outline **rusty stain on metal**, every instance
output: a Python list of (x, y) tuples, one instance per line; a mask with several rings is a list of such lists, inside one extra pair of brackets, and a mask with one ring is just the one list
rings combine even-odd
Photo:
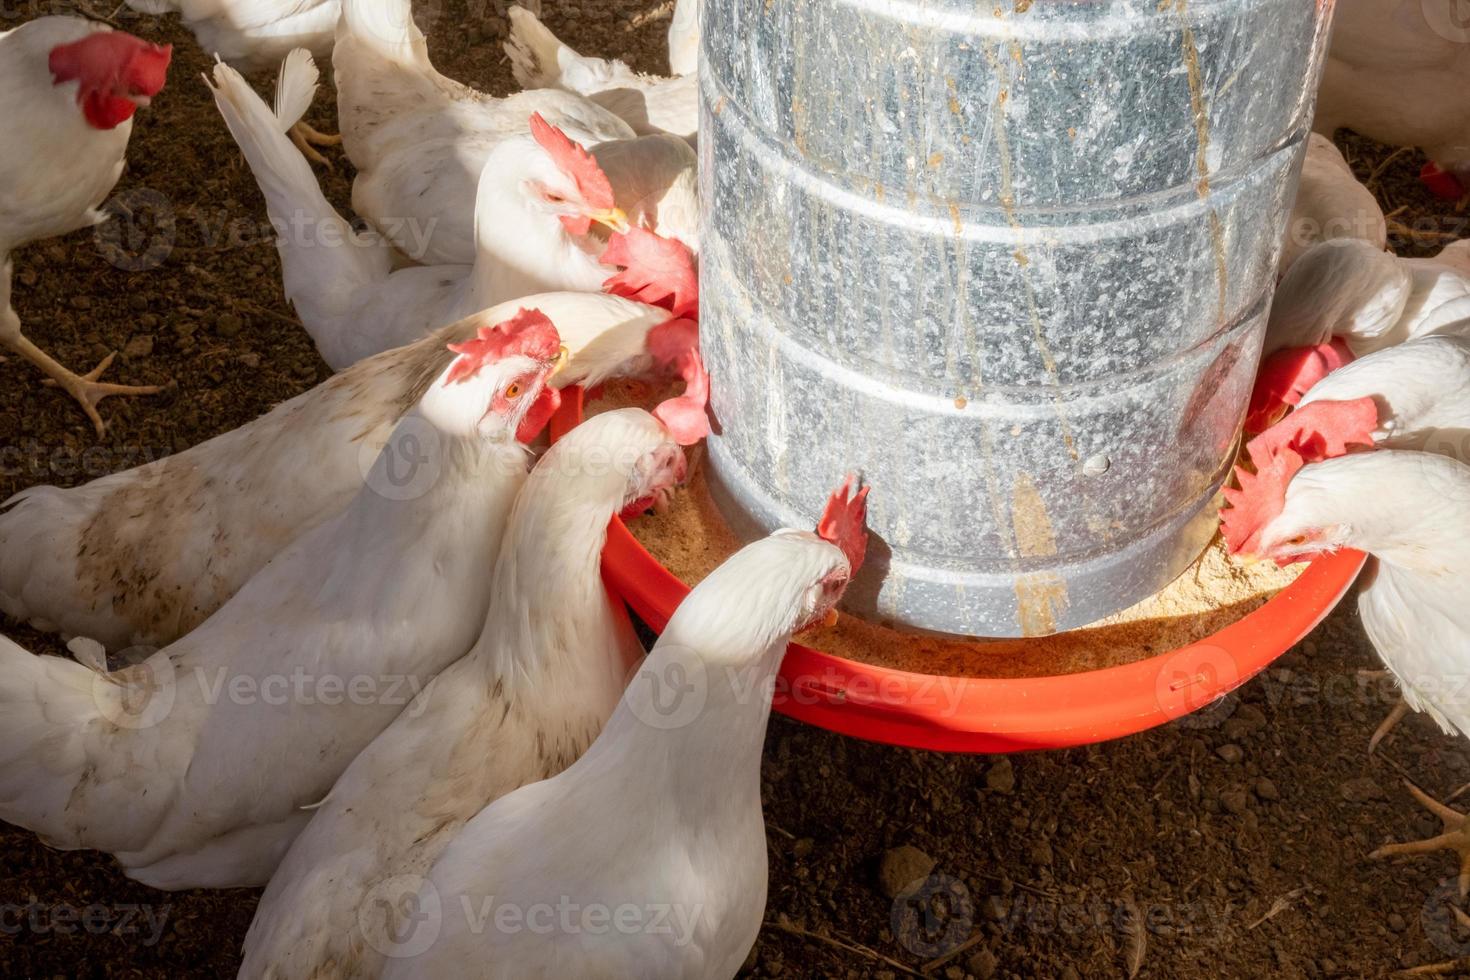
[[(1185, 20), (1188, 0), (1162, 0), (1161, 9), (1166, 9), (1170, 3), (1181, 21), (1181, 43), (1197, 137), (1196, 160), (1196, 191), (1201, 201), (1208, 201), (1210, 194), (1210, 182), (1208, 156), (1211, 136), (1207, 101), (1203, 89), (1198, 48), (1192, 27)], [(1223, 224), (1216, 209), (1211, 206), (1208, 218), (1215, 263), (1218, 295), (1218, 316), (1223, 321), (1227, 315), (1228, 295), (1228, 273)]]
[(1051, 571), (1024, 574), (1016, 579), (1015, 590), (1017, 601), (1017, 622), (1021, 635), (1025, 637), (1040, 637), (1057, 633), (1057, 621), (1069, 602), (1065, 580)]
[(1056, 536), (1045, 504), (1035, 483), (1029, 473), (1022, 471), (1016, 475), (1012, 488), (1011, 521), (1014, 530), (1017, 550), (1021, 556), (1035, 558), (1051, 557), (1057, 553)]

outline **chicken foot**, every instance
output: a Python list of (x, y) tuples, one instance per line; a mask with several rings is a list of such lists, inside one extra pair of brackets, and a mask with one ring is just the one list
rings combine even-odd
[(289, 131), (290, 138), (305, 157), (310, 161), (324, 166), (330, 169), (335, 169), (334, 164), (314, 148), (318, 146), (338, 146), (344, 141), (340, 134), (326, 134), (319, 131), (303, 120), (294, 124)]
[(1368, 856), (1373, 860), (1398, 856), (1426, 854), (1441, 850), (1454, 850), (1460, 857), (1460, 868), (1458, 878), (1459, 895), (1463, 901), (1470, 892), (1470, 825), (1470, 817), (1432, 798), (1406, 779), (1405, 786), (1420, 804), (1441, 819), (1444, 827), (1444, 833), (1419, 841), (1385, 845), (1375, 850)]
[(99, 439), (105, 435), (105, 426), (95, 406), (104, 398), (113, 395), (147, 395), (159, 393), (163, 387), (150, 385), (138, 386), (104, 383), (97, 380), (115, 358), (116, 352), (111, 353), (91, 371), (84, 375), (77, 375), (52, 358), (22, 334), (18, 316), (8, 304), (0, 314), (0, 343), (33, 364), (48, 376), (47, 382), (63, 389), (78, 402), (91, 420)]

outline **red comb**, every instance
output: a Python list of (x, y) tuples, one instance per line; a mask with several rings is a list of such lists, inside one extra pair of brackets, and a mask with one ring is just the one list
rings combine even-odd
[(1432, 194), (1441, 199), (1450, 200), (1458, 200), (1465, 196), (1466, 191), (1460, 180), (1453, 174), (1444, 171), (1433, 162), (1429, 162), (1421, 169), (1420, 180)]
[(518, 441), (528, 444), (538, 437), (560, 406), (562, 398), (560, 390), (547, 385), (543, 388), (517, 428), (516, 437)]
[(680, 375), (685, 382), (685, 391), (679, 396), (664, 401), (653, 410), (652, 414), (662, 422), (678, 444), (686, 446), (693, 445), (708, 435), (710, 428), (706, 410), (710, 388), (710, 380), (697, 349), (686, 349), (679, 358)]
[(1248, 444), (1248, 452), (1256, 473), (1236, 466), (1239, 489), (1227, 488), (1223, 491), (1230, 508), (1222, 512), (1222, 531), (1231, 554), (1254, 551), (1259, 547), (1261, 531), (1284, 510), (1287, 486), (1302, 466), (1346, 454), (1351, 445), (1373, 445), (1372, 433), (1378, 426), (1377, 406), (1371, 397), (1346, 402), (1318, 401), (1296, 411)]
[(699, 351), (698, 323), (692, 320), (683, 318), (672, 318), (652, 328), (646, 336), (645, 345), (658, 369), (665, 370), (679, 363), (684, 353), (690, 350)]
[(863, 563), (867, 546), (866, 511), (866, 499), (870, 488), (864, 485), (854, 495), (850, 492), (856, 477), (850, 473), (840, 488), (831, 495), (824, 512), (816, 527), (816, 534), (839, 547), (848, 558), (851, 574), (855, 575)]
[(1343, 341), (1335, 339), (1330, 342), (1316, 346), (1285, 349), (1268, 356), (1261, 364), (1245, 422), (1246, 434), (1256, 435), (1269, 429), (1281, 419), (1289, 408), (1296, 406), (1310, 389), (1329, 374), (1352, 360), (1351, 351)]
[(476, 338), (448, 345), (449, 350), (460, 355), (452, 365), (445, 383), (460, 382), (473, 377), (486, 365), (512, 356), (523, 355), (537, 360), (548, 361), (558, 356), (561, 338), (551, 320), (538, 310), (522, 308), (510, 319), (489, 327), (479, 326)]
[(594, 158), (581, 146), (569, 138), (562, 130), (546, 121), (538, 112), (530, 116), (530, 130), (533, 137), (563, 173), (574, 181), (585, 203), (593, 209), (609, 210), (615, 207), (615, 197), (608, 179)]
[(683, 243), (634, 226), (626, 233), (614, 233), (599, 261), (606, 265), (620, 266), (624, 269), (605, 281), (603, 289), (612, 294), (667, 308), (677, 317), (698, 317), (698, 272), (692, 252)]

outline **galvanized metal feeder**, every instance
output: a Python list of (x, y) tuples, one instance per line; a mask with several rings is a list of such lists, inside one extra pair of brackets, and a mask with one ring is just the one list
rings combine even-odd
[[(848, 594), (848, 611), (918, 630), (998, 637), (1039, 635), (1084, 626), (1161, 590), (1196, 558), (1216, 530), (1215, 496), (1234, 459), (1273, 288), (1275, 263), (1307, 138), (1333, 0), (782, 0), (713, 0), (703, 8), (701, 186), (706, 215), (701, 262), (701, 341), (713, 382), (710, 488), (732, 526), (751, 537), (779, 526), (811, 526), (825, 493), (853, 468), (871, 484), (869, 562)], [(1121, 666), (1051, 677), (945, 679), (947, 698), (932, 699), (936, 675), (888, 669), (792, 644), (775, 709), (840, 733), (950, 752), (1058, 748), (1127, 735), (1198, 710), (1243, 683), (1315, 627), (1353, 582), (1364, 556), (1346, 552), (1318, 560), (1271, 602), (1203, 641)], [(688, 590), (615, 521), (604, 556), (604, 578), (656, 630)], [(565, 432), (582, 410), (575, 395), (553, 426)]]
[(846, 602), (848, 610), (920, 629), (985, 636), (1038, 635), (1083, 626), (1161, 590), (1199, 555), (1217, 525), (1211, 501), (1229, 470), (1260, 347), (1279, 248), (1308, 134), (1331, 6), (1306, 0), (777, 0), (718, 3), (705, 5), (700, 148), (704, 208), (701, 327), (718, 431), (708, 444), (717, 497), (733, 525), (753, 532), (812, 523), (814, 508), (850, 468), (870, 482), (871, 559)]

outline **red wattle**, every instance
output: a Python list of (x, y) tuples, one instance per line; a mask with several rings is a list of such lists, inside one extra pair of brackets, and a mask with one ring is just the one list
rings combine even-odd
[(1453, 174), (1442, 170), (1438, 165), (1431, 161), (1421, 169), (1420, 178), (1430, 192), (1440, 199), (1449, 200), (1458, 200), (1465, 196), (1466, 191), (1460, 180)]

